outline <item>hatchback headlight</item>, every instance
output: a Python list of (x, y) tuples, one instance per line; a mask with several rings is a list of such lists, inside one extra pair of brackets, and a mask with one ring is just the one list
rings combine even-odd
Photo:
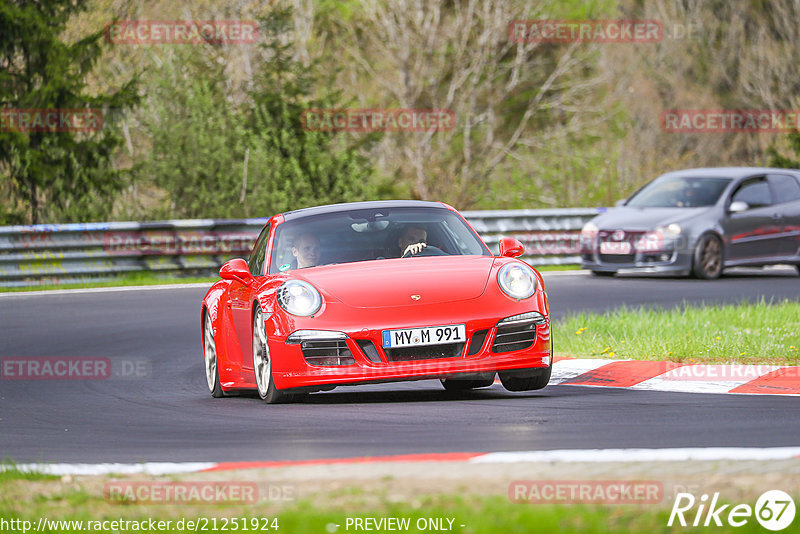
[(597, 236), (599, 231), (598, 227), (592, 222), (587, 222), (583, 227), (580, 235), (582, 240), (586, 241), (590, 241), (594, 240)]
[(282, 285), (278, 290), (277, 295), (277, 299), (280, 305), (288, 312), (293, 315), (300, 316), (309, 316), (314, 314), (320, 309), (322, 302), (321, 295), (312, 285), (307, 282), (299, 280), (289, 280)]
[(532, 269), (524, 264), (515, 262), (504, 265), (499, 271), (497, 277), (498, 283), (503, 292), (512, 298), (520, 300), (525, 299), (533, 295), (537, 286), (536, 277)]
[(660, 226), (656, 228), (656, 232), (661, 232), (666, 237), (675, 237), (681, 234), (682, 229), (680, 225), (676, 223), (674, 223), (664, 226)]

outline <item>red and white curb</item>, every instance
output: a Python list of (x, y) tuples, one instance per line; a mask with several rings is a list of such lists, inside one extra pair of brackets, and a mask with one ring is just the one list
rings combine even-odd
[(134, 474), (161, 475), (227, 471), (249, 469), (285, 468), (315, 466), (435, 462), (478, 464), (535, 462), (585, 462), (589, 463), (705, 461), (771, 461), (800, 459), (800, 447), (748, 448), (724, 447), (707, 448), (605, 449), (578, 449), (477, 453), (443, 453), (285, 461), (217, 462), (200, 462), (178, 463), (155, 462), (134, 464), (111, 463), (95, 464), (69, 464), (65, 463), (0, 465), (0, 471), (13, 469), (25, 472), (36, 472), (45, 474), (82, 476), (97, 475), (130, 475)]
[(788, 395), (800, 395), (800, 366), (746, 365), (731, 364), (723, 365), (687, 364), (662, 361), (589, 359), (556, 358), (549, 384), (612, 387), (644, 390), (695, 393), (726, 393)]

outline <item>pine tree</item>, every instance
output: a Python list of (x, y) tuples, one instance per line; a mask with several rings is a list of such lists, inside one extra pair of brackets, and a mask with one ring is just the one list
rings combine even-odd
[[(112, 154), (121, 141), (113, 126), (113, 114), (120, 113), (136, 103), (136, 80), (130, 80), (112, 94), (88, 94), (86, 77), (102, 54), (102, 29), (71, 43), (63, 42), (61, 36), (69, 19), (86, 8), (86, 0), (4, 0), (0, 5), (0, 104), (4, 118), (0, 130), (0, 193), (8, 205), (4, 210), (0, 205), (0, 224), (14, 222), (84, 221), (106, 217), (110, 214), (113, 195), (122, 187), (121, 174), (112, 167)], [(43, 131), (21, 126), (20, 119), (42, 117), (44, 113), (30, 110), (46, 110), (59, 120), (70, 115), (66, 110), (84, 110), (78, 117), (94, 117), (98, 128), (88, 125), (87, 129), (58, 127)]]

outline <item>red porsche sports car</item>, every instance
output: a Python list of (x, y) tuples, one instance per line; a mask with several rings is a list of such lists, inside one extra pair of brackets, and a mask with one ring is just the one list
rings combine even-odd
[(413, 201), (375, 201), (322, 206), (283, 213), (271, 217), (258, 238), (248, 261), (237, 258), (225, 263), (219, 271), (223, 279), (212, 286), (202, 301), (201, 318), (207, 384), (214, 398), (233, 391), (255, 389), (266, 403), (289, 402), (308, 392), (329, 390), (339, 385), (439, 378), (446, 390), (461, 390), (491, 386), (497, 373), (506, 390), (517, 391), (542, 389), (550, 379), (552, 360), (548, 303), (541, 275), (518, 258), (524, 247), (514, 238), (501, 238), (496, 258), (474, 230), (456, 210), (444, 203)]

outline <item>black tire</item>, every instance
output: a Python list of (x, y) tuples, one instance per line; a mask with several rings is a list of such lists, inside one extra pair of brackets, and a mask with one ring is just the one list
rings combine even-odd
[(612, 277), (616, 275), (616, 271), (594, 271), (594, 270), (590, 272), (595, 276), (604, 277)]
[(218, 370), (216, 345), (211, 320), (208, 311), (205, 311), (203, 319), (204, 357), (204, 365), (206, 373), (207, 384), (212, 397), (217, 398), (222, 398), (225, 394), (221, 387)]
[(465, 391), (473, 389), (491, 386), (494, 382), (495, 377), (495, 373), (494, 372), (472, 379), (465, 379), (453, 378), (441, 379), (441, 382), (444, 389), (450, 392), (456, 392)]
[(522, 391), (527, 391), (543, 389), (549, 382), (552, 370), (552, 364), (545, 368), (534, 368), (504, 371), (499, 372), (499, 377), (506, 390), (515, 392)]
[(695, 247), (693, 255), (692, 274), (695, 278), (710, 280), (719, 278), (722, 272), (724, 255), (722, 242), (715, 234), (705, 234), (699, 238)]
[(253, 319), (252, 346), (255, 380), (259, 397), (267, 404), (273, 404), (294, 402), (299, 396), (277, 388), (274, 383), (272, 375), (272, 363), (264, 325), (263, 315), (259, 306), (256, 303)]
[(795, 266), (797, 270), (799, 275), (800, 275), (800, 264), (796, 264)]

